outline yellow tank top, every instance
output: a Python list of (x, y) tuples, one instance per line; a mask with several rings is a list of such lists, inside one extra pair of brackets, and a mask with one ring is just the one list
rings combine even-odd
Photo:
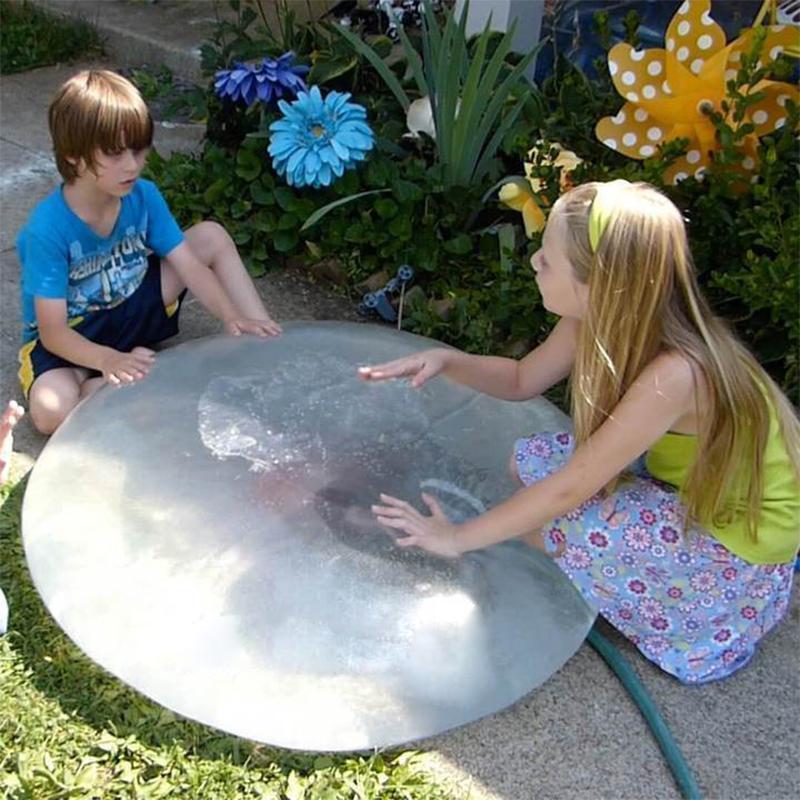
[[(795, 558), (800, 547), (800, 484), (797, 480), (774, 412), (772, 411), (764, 461), (764, 490), (760, 517), (757, 523), (757, 542), (753, 541), (747, 534), (743, 503), (729, 524), (719, 526), (703, 520), (698, 521), (732, 552), (750, 563), (773, 564), (790, 562)], [(689, 471), (695, 459), (697, 450), (697, 436), (668, 432), (651, 447), (646, 456), (646, 467), (653, 477), (672, 485), (682, 494)]]

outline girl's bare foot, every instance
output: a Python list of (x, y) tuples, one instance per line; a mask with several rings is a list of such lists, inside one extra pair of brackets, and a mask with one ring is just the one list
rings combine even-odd
[(0, 485), (4, 484), (7, 479), (10, 466), (11, 455), (13, 446), (13, 431), (16, 425), (25, 413), (24, 409), (17, 403), (12, 400), (8, 404), (0, 419)]

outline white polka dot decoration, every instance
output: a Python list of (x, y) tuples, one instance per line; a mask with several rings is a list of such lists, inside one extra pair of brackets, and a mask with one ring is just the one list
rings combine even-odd
[(785, 107), (787, 100), (791, 99), (796, 104), (800, 103), (800, 93), (797, 88), (783, 83), (774, 82), (759, 89), (764, 95), (764, 99), (749, 107), (748, 112), (749, 118), (755, 127), (755, 135), (759, 137), (767, 134), (783, 126), (786, 120), (786, 111)]
[(616, 89), (622, 96), (633, 102), (647, 101), (664, 99), (667, 94), (664, 90), (662, 76), (667, 72), (664, 49), (636, 50), (626, 43), (619, 43), (610, 50), (608, 60), (610, 73)]

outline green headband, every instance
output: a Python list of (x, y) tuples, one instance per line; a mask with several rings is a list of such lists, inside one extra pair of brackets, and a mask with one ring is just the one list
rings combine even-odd
[(597, 190), (590, 209), (588, 221), (588, 230), (591, 249), (593, 253), (597, 252), (600, 242), (617, 206), (616, 201), (620, 194), (621, 190), (627, 189), (631, 184), (623, 178), (605, 183), (600, 184)]

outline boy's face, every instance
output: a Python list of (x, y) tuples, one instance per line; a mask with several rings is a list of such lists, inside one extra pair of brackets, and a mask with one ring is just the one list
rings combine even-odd
[(541, 248), (531, 257), (531, 263), (536, 274), (536, 280), (545, 308), (559, 316), (581, 319), (585, 316), (589, 294), (588, 285), (582, 283), (576, 278), (572, 265), (567, 257), (564, 244), (566, 239), (565, 220), (556, 210), (551, 216), (544, 233)]
[(94, 154), (95, 166), (94, 171), (88, 167), (82, 158), (78, 163), (78, 182), (88, 183), (101, 192), (116, 197), (123, 197), (131, 191), (144, 166), (147, 155), (148, 149), (139, 149), (125, 148), (109, 154), (98, 148)]

